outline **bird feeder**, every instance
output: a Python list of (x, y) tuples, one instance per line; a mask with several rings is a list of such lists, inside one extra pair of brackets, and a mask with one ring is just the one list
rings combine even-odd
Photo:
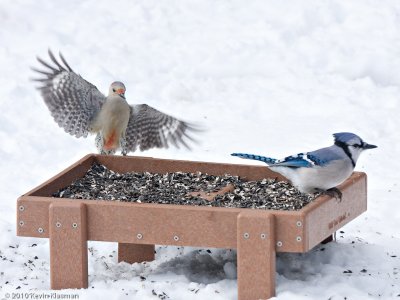
[(164, 173), (169, 172), (200, 172), (215, 175), (231, 174), (250, 180), (258, 180), (280, 177), (265, 166), (213, 163), (140, 157), (106, 156), (90, 154), (41, 185), (20, 197), (17, 202), (17, 236), (50, 238), (50, 279), (52, 289), (88, 288), (88, 260), (87, 241), (105, 241), (118, 243), (118, 260), (130, 263), (154, 260), (154, 244), (198, 247), (237, 248), (238, 299), (265, 299), (275, 296), (275, 269), (276, 252), (292, 252), (303, 253), (310, 250), (367, 209), (366, 173), (356, 172), (338, 187), (343, 193), (341, 201), (324, 194), (298, 211), (291, 211), (256, 209), (136, 203), (114, 201), (66, 199), (52, 197), (53, 193), (69, 185), (77, 179), (82, 177), (94, 163), (99, 163), (118, 173), (137, 172)]

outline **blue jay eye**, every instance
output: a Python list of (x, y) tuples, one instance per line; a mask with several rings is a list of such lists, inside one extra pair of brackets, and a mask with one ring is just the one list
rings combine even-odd
[(113, 92), (116, 92), (115, 88), (114, 90), (113, 88)]

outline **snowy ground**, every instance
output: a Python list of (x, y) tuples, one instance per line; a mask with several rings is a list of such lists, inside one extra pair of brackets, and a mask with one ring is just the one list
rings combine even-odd
[[(304, 255), (286, 254), (278, 256), (277, 299), (387, 299), (400, 297), (400, 189), (399, 181), (400, 130), (400, 2), (395, 0), (313, 1), (147, 1), (66, 1), (0, 1), (0, 139), (3, 145), (0, 149), (0, 212), (0, 300), (8, 292), (43, 291), (49, 288), (49, 248), (47, 239), (20, 238), (15, 235), (15, 205), (17, 197), (95, 149), (93, 139), (76, 139), (66, 134), (55, 124), (30, 79), (36, 55), (46, 56), (47, 47), (62, 51), (74, 69), (105, 92), (113, 80), (125, 81), (129, 103), (145, 102), (173, 115), (201, 123), (209, 129), (201, 136), (202, 142), (192, 152), (174, 149), (147, 151), (144, 155), (159, 157), (224, 162), (240, 162), (228, 154), (235, 151), (251, 152), (278, 157), (331, 145), (333, 132), (352, 131), (380, 148), (364, 153), (355, 169), (367, 172), (369, 177), (368, 211), (338, 232), (338, 242), (318, 247)], [(236, 299), (236, 253), (231, 250), (158, 247), (155, 262), (130, 265), (116, 263), (116, 244), (90, 243), (89, 290), (65, 291), (83, 299)]]

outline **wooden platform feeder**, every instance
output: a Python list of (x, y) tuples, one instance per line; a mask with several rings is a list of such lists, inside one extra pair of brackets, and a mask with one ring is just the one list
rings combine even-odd
[(275, 252), (306, 252), (327, 238), (344, 225), (365, 211), (367, 207), (366, 174), (356, 172), (338, 188), (344, 193), (342, 201), (326, 196), (321, 196), (298, 211), (285, 211), (256, 209), (152, 204), (96, 200), (83, 200), (56, 198), (50, 196), (55, 192), (69, 185), (75, 180), (84, 176), (93, 163), (97, 162), (116, 172), (122, 173), (135, 171), (142, 172), (162, 173), (179, 171), (186, 172), (200, 172), (216, 175), (230, 174), (237, 175), (248, 180), (260, 180), (264, 178), (275, 178), (279, 176), (264, 166), (258, 166), (172, 160), (141, 157), (104, 156), (91, 154), (86, 156), (62, 172), (18, 199), (17, 208), (17, 236), (50, 238), (50, 272), (52, 289), (77, 288), (88, 288), (88, 260), (87, 241), (118, 242), (118, 260), (130, 263), (154, 260), (154, 244), (165, 245), (224, 248), (237, 248), (238, 299), (266, 299), (275, 295)]

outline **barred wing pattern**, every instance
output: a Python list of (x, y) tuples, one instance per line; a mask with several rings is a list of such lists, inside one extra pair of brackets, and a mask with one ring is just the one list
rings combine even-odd
[(57, 124), (61, 127), (68, 133), (76, 137), (86, 137), (90, 131), (91, 122), (101, 108), (105, 100), (105, 96), (93, 85), (74, 72), (60, 53), (61, 64), (54, 56), (49, 49), (49, 55), (53, 65), (50, 64), (38, 57), (38, 61), (47, 69), (43, 70), (32, 68), (35, 71), (45, 76), (35, 80), (43, 84), (38, 88), (50, 112)]
[(145, 104), (131, 105), (131, 114), (126, 132), (125, 143), (123, 147), (123, 153), (133, 152), (138, 148), (142, 151), (152, 148), (168, 148), (170, 144), (171, 144), (178, 148), (182, 145), (187, 148), (191, 148), (187, 144), (185, 140), (193, 140), (187, 132), (195, 130), (193, 126), (185, 122), (163, 113)]

